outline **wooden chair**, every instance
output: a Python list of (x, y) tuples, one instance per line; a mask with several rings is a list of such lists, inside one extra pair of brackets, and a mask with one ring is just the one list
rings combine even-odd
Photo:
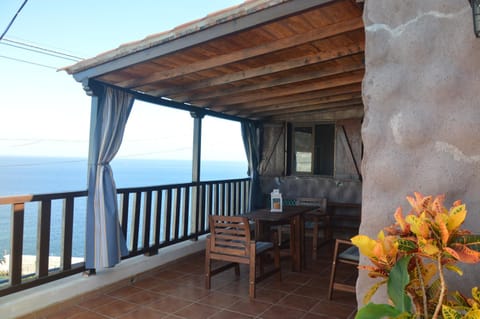
[[(206, 288), (210, 289), (212, 276), (230, 268), (235, 267), (235, 272), (236, 276), (240, 275), (239, 264), (245, 264), (249, 265), (249, 294), (250, 298), (255, 298), (256, 293), (255, 288), (256, 283), (275, 273), (279, 272), (279, 277), (281, 280), (280, 261), (280, 256), (278, 244), (270, 242), (257, 242), (251, 239), (250, 226), (247, 218), (239, 216), (210, 216), (209, 221), (211, 234), (207, 238), (206, 245), (205, 262)], [(275, 268), (265, 274), (262, 257), (266, 254), (273, 251)], [(212, 260), (223, 261), (228, 263), (215, 269), (212, 269)], [(259, 263), (259, 275), (256, 275), (256, 264)]]
[[(299, 198), (295, 201), (297, 206), (314, 206), (315, 209), (305, 214), (305, 236), (307, 237), (312, 236), (312, 259), (315, 260), (317, 259), (317, 253), (319, 245), (323, 243), (327, 243), (331, 239), (330, 220), (330, 216), (327, 212), (327, 198)], [(322, 235), (323, 242), (319, 243), (320, 230), (323, 230), (323, 237)]]
[[(330, 281), (328, 295), (329, 300), (332, 300), (333, 291), (337, 290), (355, 293), (355, 286), (335, 281), (336, 267), (338, 263), (343, 263), (358, 266), (359, 262), (359, 251), (357, 247), (352, 244), (349, 240), (336, 239), (334, 249)], [(349, 247), (340, 251), (340, 249), (346, 246)]]

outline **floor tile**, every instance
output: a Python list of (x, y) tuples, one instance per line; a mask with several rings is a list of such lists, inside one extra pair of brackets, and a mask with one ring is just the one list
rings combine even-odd
[[(330, 319), (353, 319), (356, 311), (356, 294), (335, 290), (332, 301), (327, 299), (331, 262), (331, 247), (325, 244), (319, 251), (319, 259), (314, 261), (307, 255), (307, 268), (301, 273), (291, 271), (291, 263), (289, 259), (282, 260), (282, 282), (275, 275), (257, 284), (257, 299), (249, 299), (248, 268), (242, 265), (240, 277), (236, 277), (233, 270), (228, 270), (213, 277), (211, 290), (205, 289), (204, 260), (204, 253), (194, 254), (186, 258), (140, 275), (137, 280), (130, 284), (118, 284), (113, 288), (92, 294), (90, 298), (83, 298), (77, 303), (67, 303), (61, 308), (52, 306), (49, 316), (31, 314), (28, 318), (41, 319), (110, 319), (114, 318), (127, 319), (135, 318), (144, 319), (156, 318), (163, 319), (269, 319), (273, 318)], [(337, 274), (337, 280), (355, 282), (357, 273), (344, 267)]]
[(88, 309), (95, 309), (97, 308), (113, 302), (117, 300), (117, 299), (111, 296), (104, 294), (102, 295), (97, 296), (97, 295), (93, 296), (78, 304), (80, 305), (78, 306)]
[(122, 319), (160, 319), (164, 318), (168, 316), (168, 314), (159, 311), (151, 308), (143, 307), (141, 307), (125, 315), (120, 317)]
[(184, 299), (183, 299), (172, 296), (159, 296), (155, 301), (148, 305), (151, 308), (167, 313), (174, 313), (179, 310), (193, 303), (192, 302)]
[(200, 303), (225, 308), (234, 304), (239, 301), (238, 300), (238, 296), (230, 295), (222, 293), (216, 292), (211, 292), (211, 293), (198, 301)]
[(307, 312), (303, 311), (278, 305), (273, 305), (272, 307), (268, 309), (263, 313), (262, 312), (261, 317), (264, 319), (276, 319), (280, 318), (285, 319), (295, 319), (302, 318), (302, 316)]
[(117, 298), (125, 298), (132, 295), (142, 291), (143, 290), (139, 288), (131, 285), (129, 285), (112, 291), (110, 291), (106, 294), (108, 295)]
[(327, 315), (333, 315), (334, 318), (348, 318), (351, 313), (355, 310), (355, 306), (348, 306), (334, 302), (325, 300), (323, 300), (315, 305), (311, 310), (310, 312), (315, 313)]
[(152, 303), (158, 299), (159, 295), (159, 294), (152, 292), (144, 290), (140, 290), (139, 292), (122, 298), (125, 301), (141, 305), (146, 305)]
[(174, 313), (177, 315), (183, 317), (187, 319), (203, 319), (208, 318), (213, 315), (221, 311), (219, 308), (215, 308), (211, 306), (202, 304), (198, 304), (194, 303)]
[(118, 300), (111, 303), (95, 308), (95, 312), (109, 317), (118, 318), (123, 315), (129, 312), (138, 307), (138, 305), (120, 300)]
[(272, 305), (273, 304), (254, 300), (241, 300), (236, 303), (228, 308), (228, 310), (229, 310), (249, 315), (253, 315), (256, 316), (262, 313), (272, 306)]
[(227, 310), (223, 310), (209, 318), (210, 319), (246, 319), (253, 318), (255, 317), (251, 316), (239, 313), (233, 312)]
[(285, 297), (279, 302), (281, 305), (305, 311), (309, 311), (312, 307), (320, 301), (317, 299), (304, 296), (296, 295), (292, 294)]

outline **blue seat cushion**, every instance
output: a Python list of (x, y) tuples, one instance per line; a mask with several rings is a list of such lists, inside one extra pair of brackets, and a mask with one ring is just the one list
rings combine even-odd
[(272, 248), (273, 247), (273, 243), (269, 242), (256, 242), (256, 254), (259, 254), (267, 250)]
[(351, 246), (341, 253), (340, 253), (338, 257), (341, 259), (345, 259), (353, 261), (359, 261), (359, 252), (358, 247), (354, 246)]

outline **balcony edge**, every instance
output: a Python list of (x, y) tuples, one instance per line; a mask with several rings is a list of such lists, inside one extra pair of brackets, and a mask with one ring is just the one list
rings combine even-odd
[(67, 302), (68, 300), (78, 298), (90, 292), (107, 287), (123, 280), (134, 280), (136, 276), (160, 266), (205, 249), (205, 236), (201, 236), (198, 241), (189, 241), (183, 242), (167, 247), (160, 249), (158, 254), (150, 257), (142, 256), (126, 259), (114, 268), (99, 270), (95, 276), (85, 277), (81, 274), (71, 276), (36, 287), (5, 296), (0, 299), (0, 312), (4, 319), (16, 318), (38, 312), (53, 306)]

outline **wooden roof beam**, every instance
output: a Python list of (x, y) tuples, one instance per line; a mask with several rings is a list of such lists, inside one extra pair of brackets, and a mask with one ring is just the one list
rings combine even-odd
[(284, 96), (276, 98), (255, 101), (251, 101), (247, 103), (243, 103), (231, 105), (227, 107), (223, 106), (212, 106), (211, 109), (217, 111), (222, 112), (227, 110), (227, 108), (231, 110), (232, 108), (239, 109), (252, 109), (260, 107), (268, 107), (286, 103), (294, 103), (298, 101), (302, 101), (312, 99), (317, 99), (333, 95), (352, 93), (356, 93), (361, 92), (361, 83), (353, 83), (355, 84), (346, 85), (322, 90), (313, 92), (308, 92), (294, 95), (290, 96)]
[[(288, 71), (294, 69), (325, 62), (340, 59), (354, 55), (364, 53), (364, 44), (363, 42), (359, 44), (361, 45), (355, 44), (332, 51), (324, 52), (320, 52), (314, 55), (306, 56), (271, 64), (256, 68), (241, 71), (201, 81), (197, 81), (190, 84), (179, 87), (169, 88), (145, 92), (148, 94), (156, 96), (171, 96), (179, 93), (192, 91), (205, 88), (210, 88), (216, 86), (223, 85), (254, 78), (284, 71)], [(190, 97), (184, 97), (183, 100), (188, 100)]]
[[(234, 115), (241, 117), (258, 117), (260, 118), (272, 116), (274, 114), (279, 116), (283, 114), (289, 114), (303, 112), (319, 111), (321, 110), (337, 108), (346, 107), (353, 105), (358, 105), (363, 104), (361, 98), (357, 98), (355, 99), (351, 99), (343, 101), (322, 103), (319, 103), (298, 108), (292, 108), (284, 109), (276, 111), (264, 112), (263, 113), (253, 112), (250, 114)], [(233, 114), (228, 113), (232, 116)]]
[(277, 112), (281, 113), (285, 110), (291, 112), (292, 109), (300, 110), (304, 109), (308, 109), (310, 107), (316, 107), (320, 105), (324, 105), (330, 103), (351, 101), (353, 100), (357, 101), (361, 99), (362, 95), (361, 92), (357, 92), (353, 93), (343, 94), (338, 95), (323, 97), (325, 98), (306, 100), (308, 101), (300, 101), (292, 103), (287, 103), (279, 105), (273, 105), (268, 107), (257, 109), (246, 110), (244, 109), (240, 109), (239, 112), (230, 112), (230, 114), (234, 114), (238, 116), (249, 116), (253, 115), (257, 116), (263, 116), (268, 113)]
[(126, 88), (135, 88), (169, 79), (194, 73), (212, 68), (253, 58), (262, 55), (290, 48), (311, 42), (331, 37), (348, 32), (364, 28), (362, 17), (357, 18), (348, 20), (335, 24), (324, 27), (320, 29), (315, 29), (309, 32), (271, 42), (264, 45), (248, 48), (206, 60), (200, 61), (168, 70), (157, 72), (145, 77), (128, 80), (115, 84), (118, 86)]
[(239, 94), (262, 89), (271, 88), (313, 80), (317, 80), (331, 76), (338, 75), (345, 73), (364, 70), (364, 64), (363, 63), (352, 63), (333, 67), (329, 67), (322, 70), (304, 73), (299, 72), (298, 74), (278, 78), (274, 80), (266, 81), (260, 81), (258, 83), (227, 88), (220, 87), (216, 90), (212, 88), (209, 92), (196, 94), (190, 93), (188, 98), (176, 96), (173, 98), (179, 101), (186, 102), (192, 100), (201, 100), (205, 99), (218, 98), (223, 96)]
[(248, 103), (260, 100), (303, 93), (311, 91), (316, 91), (345, 85), (358, 83), (362, 82), (364, 74), (360, 72), (330, 79), (325, 79), (320, 82), (310, 83), (302, 85), (298, 85), (287, 88), (273, 90), (273, 89), (266, 92), (261, 91), (256, 94), (247, 94), (236, 96), (224, 97), (216, 100), (196, 101), (190, 102), (195, 105), (209, 108), (214, 105), (221, 105), (225, 106), (242, 103)]
[(291, 122), (295, 121), (298, 122), (304, 122), (329, 121), (333, 121), (345, 119), (362, 118), (364, 114), (363, 104), (356, 105), (352, 105), (344, 107), (338, 107), (329, 109), (319, 110), (311, 112), (299, 113), (294, 113), (279, 115), (270, 117), (258, 118), (256, 119), (266, 121)]

